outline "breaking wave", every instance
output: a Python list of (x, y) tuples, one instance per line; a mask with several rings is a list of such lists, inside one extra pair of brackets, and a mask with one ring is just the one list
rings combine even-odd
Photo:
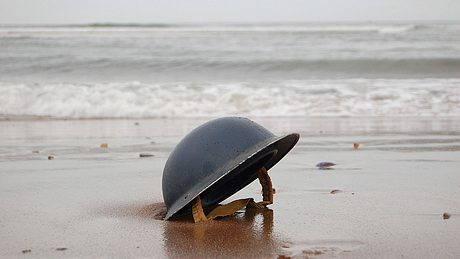
[[(313, 33), (382, 33), (386, 34), (391, 33), (403, 33), (415, 30), (438, 26), (440, 25), (408, 24), (396, 24), (350, 23), (337, 24), (331, 23), (319, 23), (257, 24), (160, 24), (139, 24), (93, 23), (95, 24), (55, 25), (29, 25), (25, 26), (17, 25), (0, 25), (0, 37), (13, 37), (18, 33), (40, 33), (33, 36), (40, 37), (46, 36), (41, 33), (74, 33), (97, 32), (194, 32), (290, 32)], [(85, 36), (84, 34), (79, 36)]]
[(0, 82), (0, 115), (7, 118), (13, 117), (40, 116), (59, 118), (109, 118), (190, 117), (235, 115), (248, 116), (460, 116), (460, 79), (349, 79), (345, 80), (315, 80), (217, 83), (172, 83), (152, 84), (137, 82), (80, 84), (60, 83), (34, 84)]

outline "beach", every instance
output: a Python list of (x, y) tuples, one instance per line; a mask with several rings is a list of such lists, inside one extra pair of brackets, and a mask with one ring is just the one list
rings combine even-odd
[[(296, 147), (269, 172), (276, 190), (274, 201), (269, 210), (243, 210), (232, 216), (201, 224), (177, 221), (165, 221), (158, 219), (158, 213), (163, 209), (161, 185), (162, 170), (168, 156), (174, 147), (189, 131), (211, 118), (195, 118), (133, 119), (0, 119), (0, 241), (0, 257), (8, 258), (25, 257), (101, 257), (220, 258), (244, 257), (275, 258), (282, 256), (297, 258), (328, 258), (337, 256), (343, 258), (459, 258), (458, 236), (460, 229), (460, 156), (460, 121), (455, 117), (255, 117), (250, 118), (278, 135), (296, 132), (302, 136)], [(261, 201), (260, 185), (256, 181), (229, 198), (224, 203), (240, 198), (252, 197)], [(320, 170), (314, 165), (324, 161), (336, 163), (332, 170)], [(142, 153), (152, 154), (154, 157), (138, 157)], [(360, 143), (359, 148), (355, 150), (352, 143)], [(451, 215), (447, 220), (442, 217), (444, 213)], [(99, 147), (106, 142), (107, 148)], [(49, 154), (55, 158), (48, 160)]]
[[(132, 24), (116, 23), (0, 25), (0, 220), (0, 258), (30, 257), (39, 258), (313, 258), (460, 258), (459, 238), (460, 226), (460, 24), (456, 22), (392, 22), (227, 23), (183, 24)], [(297, 132), (301, 136), (297, 145), (269, 171), (275, 190), (274, 203), (264, 210), (244, 209), (232, 216), (197, 225), (190, 221), (163, 221), (165, 210), (162, 192), (162, 172), (171, 151), (191, 130), (207, 121), (226, 116), (248, 117), (279, 136)], [(244, 198), (262, 199), (261, 186), (256, 180), (222, 203)], [(337, 164), (328, 170), (320, 170), (316, 165), (322, 162)]]

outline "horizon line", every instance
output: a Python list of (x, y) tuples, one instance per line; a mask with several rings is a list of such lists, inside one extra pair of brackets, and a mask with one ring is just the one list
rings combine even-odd
[(276, 25), (309, 24), (336, 24), (340, 23), (351, 24), (361, 24), (384, 23), (426, 23), (460, 23), (460, 19), (458, 20), (348, 20), (326, 21), (269, 21), (247, 22), (236, 22), (234, 21), (224, 22), (169, 22), (165, 23), (161, 22), (93, 22), (71, 23), (0, 23), (0, 26), (35, 26), (78, 27), (163, 27), (186, 26), (213, 25)]

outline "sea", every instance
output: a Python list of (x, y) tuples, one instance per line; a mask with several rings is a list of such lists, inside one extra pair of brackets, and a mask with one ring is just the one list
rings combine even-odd
[(460, 23), (407, 23), (391, 22), (383, 23), (363, 22), (357, 23), (224, 24), (96, 24), (74, 25), (0, 25), (0, 119), (25, 118), (85, 119), (90, 118), (171, 118), (233, 116), (261, 117), (360, 116), (437, 116), (460, 117)]

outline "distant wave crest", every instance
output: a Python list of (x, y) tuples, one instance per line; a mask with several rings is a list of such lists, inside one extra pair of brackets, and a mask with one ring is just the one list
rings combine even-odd
[[(23, 32), (36, 33), (50, 32), (53, 33), (68, 33), (89, 32), (100, 31), (98, 32), (111, 31), (169, 31), (178, 32), (182, 31), (187, 32), (294, 32), (317, 33), (338, 33), (342, 32), (347, 33), (353, 32), (364, 33), (401, 33), (413, 30), (427, 27), (426, 25), (408, 24), (373, 24), (369, 23), (345, 24), (310, 23), (304, 24), (227, 24), (203, 24), (199, 25), (187, 24), (147, 24), (125, 23), (95, 23), (91, 24), (67, 25), (8, 26), (0, 26), (0, 36), (6, 37), (9, 36), (14, 36), (14, 33), (25, 33)], [(44, 36), (38, 33), (37, 37)]]

